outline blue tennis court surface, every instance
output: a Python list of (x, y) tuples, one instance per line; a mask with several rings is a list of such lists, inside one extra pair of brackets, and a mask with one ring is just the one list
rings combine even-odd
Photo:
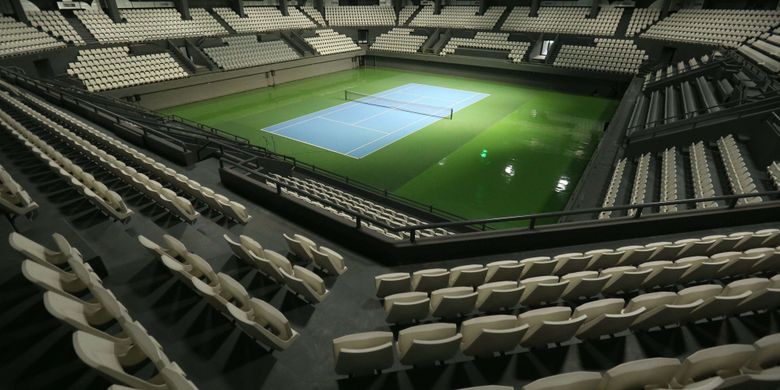
[[(475, 92), (411, 83), (399, 87), (322, 110), (274, 125), (263, 130), (267, 132), (295, 140), (358, 159), (366, 156), (384, 147), (437, 121), (442, 120), (441, 116), (448, 116), (450, 107), (456, 112), (490, 95)], [(381, 99), (388, 99), (387, 102), (405, 102), (395, 108), (383, 107), (386, 103)], [(446, 110), (438, 109), (445, 106)]]

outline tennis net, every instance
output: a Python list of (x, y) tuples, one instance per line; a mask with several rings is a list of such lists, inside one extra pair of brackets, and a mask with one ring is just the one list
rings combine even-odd
[(346, 101), (352, 101), (365, 104), (383, 107), (408, 112), (448, 119), (452, 119), (454, 110), (450, 107), (436, 106), (398, 100), (346, 90), (345, 90), (344, 97)]

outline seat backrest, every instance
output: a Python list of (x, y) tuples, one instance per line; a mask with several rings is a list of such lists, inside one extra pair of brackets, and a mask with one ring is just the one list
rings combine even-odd
[(287, 340), (291, 338), (293, 333), (289, 320), (277, 309), (265, 301), (255, 298), (250, 301), (255, 321), (271, 329), (280, 339)]
[(674, 379), (678, 384), (685, 385), (705, 379), (710, 377), (726, 375), (730, 372), (735, 373), (742, 367), (755, 352), (755, 348), (751, 345), (739, 344), (727, 344), (698, 351), (689, 356), (685, 359), (675, 375)]
[(750, 369), (755, 370), (761, 370), (771, 368), (780, 364), (780, 333), (776, 333), (757, 340), (753, 345), (755, 347), (756, 351), (745, 366)]
[(431, 341), (449, 338), (457, 333), (456, 325), (451, 323), (434, 323), (415, 326), (404, 329), (399, 332), (397, 342), (399, 350), (403, 351), (408, 350), (414, 341), (419, 340)]
[(547, 307), (545, 308), (535, 309), (523, 313), (518, 316), (519, 323), (527, 324), (532, 327), (539, 325), (546, 321), (563, 321), (568, 319), (571, 317), (572, 311), (569, 307)]
[(620, 390), (637, 389), (649, 387), (658, 387), (665, 388), (672, 378), (680, 366), (680, 360), (673, 358), (651, 358), (623, 363), (605, 372), (602, 379), (601, 388), (604, 390)]
[(575, 309), (572, 315), (574, 317), (582, 315), (587, 315), (589, 320), (597, 318), (600, 314), (617, 314), (621, 312), (625, 304), (624, 300), (617, 298), (612, 298), (610, 299), (604, 299), (586, 303), (579, 306)]

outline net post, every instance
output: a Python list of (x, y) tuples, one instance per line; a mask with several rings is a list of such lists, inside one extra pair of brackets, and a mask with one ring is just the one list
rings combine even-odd
[(347, 101), (348, 99), (348, 91), (346, 90), (344, 90), (344, 100)]
[(452, 108), (450, 108), (449, 119), (451, 120), (453, 119), (453, 115), (454, 109)]

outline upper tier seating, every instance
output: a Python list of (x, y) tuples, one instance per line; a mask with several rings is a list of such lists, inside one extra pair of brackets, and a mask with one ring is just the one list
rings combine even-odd
[(407, 28), (402, 28), (394, 28), (388, 32), (379, 35), (370, 47), (371, 50), (376, 50), (397, 52), (406, 53), (416, 53), (427, 39), (428, 37), (424, 35), (413, 35), (412, 33), (415, 29)]
[(775, 333), (764, 337), (751, 344), (733, 344), (721, 345), (697, 351), (681, 361), (675, 358), (651, 358), (626, 362), (602, 373), (582, 371), (566, 373), (543, 378), (524, 386), (522, 390), (554, 390), (575, 389), (588, 390), (647, 389), (725, 389), (750, 388), (754, 384), (761, 388), (775, 388), (778, 382), (777, 373), (780, 368), (777, 364), (780, 359), (780, 334)]
[[(352, 194), (339, 189), (311, 179), (302, 179), (292, 176), (286, 177), (274, 173), (275, 179), (291, 187), (302, 190), (304, 194), (310, 194), (337, 204), (353, 211), (382, 221), (393, 226), (408, 226), (426, 223), (419, 219)], [(282, 192), (324, 209), (344, 218), (354, 220), (354, 218), (336, 209), (319, 202), (315, 199), (287, 189), (283, 187)], [(391, 238), (403, 240), (403, 236), (374, 225), (364, 219), (362, 223), (364, 227)], [(452, 234), (446, 230), (441, 228), (434, 229), (423, 229), (416, 232), (419, 237), (429, 237)], [(276, 186), (273, 182), (267, 181), (268, 186)]]
[(659, 20), (660, 16), (660, 8), (635, 8), (631, 17), (626, 33), (626, 37), (632, 37), (650, 25)]
[(479, 8), (478, 6), (442, 6), (440, 14), (434, 14), (434, 6), (428, 6), (424, 6), (409, 24), (410, 26), (419, 27), (439, 27), (469, 29), (489, 30), (493, 28), (504, 11), (506, 7), (489, 7), (483, 15), (477, 15)]
[(314, 20), (319, 26), (323, 27), (328, 26), (322, 14), (315, 7), (309, 6), (299, 6), (300, 11)]
[(780, 74), (780, 28), (771, 33), (763, 34), (757, 38), (751, 39), (745, 44), (739, 46), (738, 51), (744, 56), (748, 58), (753, 62), (762, 67), (772, 74)]
[[(97, 180), (80, 166), (54, 148), (41, 138), (34, 134), (0, 109), (0, 127), (3, 127), (15, 137), (20, 143), (24, 145), (49, 167), (56, 174), (104, 214), (119, 221), (128, 221), (134, 213), (125, 203), (121, 196), (115, 192), (108, 189), (106, 185)], [(0, 92), (4, 100), (9, 98), (5, 92)]]
[(18, 215), (28, 215), (38, 208), (38, 204), (33, 201), (29, 195), (12, 177), (0, 164), (0, 207), (7, 212)]
[(394, 26), (396, 23), (396, 17), (393, 8), (388, 6), (364, 6), (356, 5), (354, 6), (329, 6), (325, 7), (325, 18), (330, 26)]
[(443, 56), (454, 53), (458, 47), (463, 47), (500, 50), (509, 50), (508, 58), (517, 64), (522, 61), (530, 46), (530, 42), (509, 41), (509, 33), (483, 32), (477, 32), (474, 38), (461, 38), (455, 37), (450, 39), (440, 53)]
[(780, 19), (780, 11), (770, 10), (743, 10), (721, 9), (689, 9), (685, 8), (665, 18), (649, 28), (641, 37), (672, 41), (692, 42), (713, 45), (721, 45), (731, 47), (736, 47), (747, 38), (756, 36), (777, 24)]
[(59, 38), (66, 42), (72, 43), (76, 45), (81, 45), (86, 44), (84, 40), (76, 31), (73, 27), (61, 13), (57, 11), (28, 11), (27, 16), (30, 22), (33, 26), (38, 27), (54, 36)]
[(295, 29), (307, 29), (316, 27), (315, 23), (297, 9), (292, 7), (288, 7), (289, 16), (284, 16), (277, 7), (265, 6), (259, 7), (244, 7), (246, 17), (241, 17), (230, 8), (224, 7), (218, 7), (213, 9), (228, 25), (238, 32), (260, 32)]
[(10, 17), (0, 15), (0, 57), (30, 53), (58, 48), (67, 46), (46, 33), (21, 23)]
[(89, 92), (95, 92), (188, 77), (189, 75), (168, 52), (163, 53), (139, 55), (130, 55), (130, 50), (128, 46), (115, 47), (85, 50), (80, 50), (76, 62), (70, 63), (67, 72), (70, 76), (74, 76), (81, 80)]
[(77, 11), (76, 14), (81, 21), (100, 43), (137, 42), (187, 37), (227, 35), (229, 33), (204, 8), (190, 8), (191, 20), (183, 20), (181, 14), (174, 8), (155, 8), (153, 9), (124, 9), (120, 11), (121, 15), (125, 22), (121, 23), (114, 23), (107, 14), (101, 11)]
[(203, 48), (203, 51), (221, 68), (227, 70), (237, 69), (294, 60), (300, 58), (300, 55), (289, 46), (285, 41), (281, 40), (262, 42), (258, 42), (257, 37), (253, 35), (249, 36), (241, 36), (227, 37), (222, 39), (227, 45), (223, 46)]
[(397, 25), (401, 26), (406, 25), (410, 22), (409, 18), (410, 19), (412, 15), (419, 7), (419, 6), (410, 5), (406, 5), (400, 10), (398, 14)]
[(515, 7), (501, 27), (501, 30), (510, 31), (537, 32), (546, 32), (567, 34), (609, 36), (614, 36), (623, 12), (623, 8), (601, 8), (596, 18), (590, 19), (586, 18), (590, 11), (590, 7), (540, 7), (536, 17), (530, 17), (530, 7)]
[(555, 59), (554, 66), (593, 70), (607, 72), (638, 74), (640, 65), (648, 58), (644, 50), (638, 49), (633, 41), (627, 40), (596, 38), (594, 46), (563, 45)]
[(360, 47), (351, 39), (345, 35), (335, 32), (330, 29), (323, 29), (319, 30), (316, 30), (316, 37), (306, 37), (305, 40), (318, 54), (325, 55), (360, 50)]

